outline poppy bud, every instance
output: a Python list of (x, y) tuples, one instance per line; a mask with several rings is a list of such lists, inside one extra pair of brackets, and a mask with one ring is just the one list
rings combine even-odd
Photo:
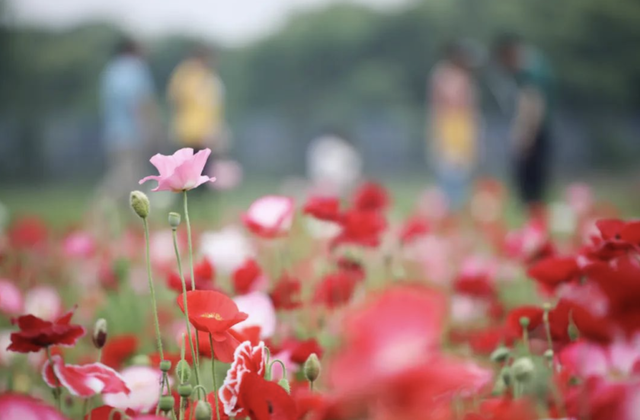
[(278, 381), (278, 385), (279, 385), (289, 393), (290, 393), (290, 386), (288, 380), (284, 378), (282, 378)]
[(181, 397), (185, 398), (189, 398), (193, 392), (193, 388), (191, 384), (180, 384), (178, 387), (178, 393)]
[(551, 362), (553, 359), (554, 355), (554, 351), (552, 349), (548, 349), (544, 352), (544, 356), (547, 361)]
[(167, 360), (162, 360), (160, 363), (160, 369), (161, 371), (166, 373), (167, 372), (171, 369), (171, 361)]
[(314, 352), (308, 358), (305, 363), (303, 368), (305, 377), (308, 381), (313, 382), (317, 379), (320, 373), (321, 367), (318, 357)]
[(195, 419), (198, 420), (211, 420), (212, 416), (212, 411), (211, 404), (205, 401), (201, 400), (199, 400), (196, 406), (195, 415)]
[(527, 357), (521, 357), (515, 361), (511, 367), (511, 372), (513, 376), (517, 381), (522, 382), (528, 382), (532, 378), (535, 371), (535, 367), (531, 359)]
[(525, 317), (521, 317), (519, 320), (519, 322), (521, 326), (523, 329), (527, 329), (530, 324), (530, 322), (529, 318)]
[(509, 358), (510, 354), (510, 349), (506, 347), (502, 346), (497, 348), (492, 352), (490, 357), (493, 362), (501, 363), (506, 361)]
[(181, 217), (179, 213), (174, 212), (170, 212), (168, 216), (168, 221), (170, 226), (174, 231), (180, 225), (181, 221)]
[(94, 346), (98, 349), (102, 349), (106, 343), (107, 337), (107, 321), (103, 318), (99, 318), (96, 322), (94, 326), (94, 330), (93, 332), (92, 339)]
[(185, 383), (189, 381), (190, 379), (191, 373), (191, 369), (187, 361), (183, 359), (182, 359), (177, 363), (176, 368), (176, 375), (180, 383)]
[(159, 399), (159, 403), (158, 404), (161, 411), (166, 412), (173, 410), (175, 403), (174, 397), (171, 395), (164, 395)]
[(567, 332), (570, 339), (574, 342), (579, 339), (579, 334), (580, 336), (579, 330), (573, 321), (572, 319), (569, 324)]
[(150, 212), (150, 203), (148, 198), (143, 192), (135, 190), (131, 192), (130, 197), (130, 204), (135, 213), (141, 218), (143, 219), (147, 218)]

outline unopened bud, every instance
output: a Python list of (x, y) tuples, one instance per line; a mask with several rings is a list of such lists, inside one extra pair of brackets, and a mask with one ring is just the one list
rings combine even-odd
[(195, 420), (212, 420), (212, 409), (211, 404), (203, 400), (199, 400), (196, 406), (195, 415)]
[(553, 360), (554, 355), (554, 351), (552, 349), (548, 349), (544, 352), (544, 356), (549, 362)]
[(170, 212), (168, 216), (168, 221), (171, 228), (175, 230), (180, 225), (181, 221), (181, 217), (179, 213), (174, 212)]
[(286, 378), (282, 378), (278, 381), (278, 385), (279, 385), (288, 393), (290, 393), (290, 386), (288, 381)]
[(317, 379), (320, 373), (321, 369), (321, 365), (317, 355), (313, 352), (308, 358), (305, 363), (303, 368), (305, 377), (308, 381), (313, 382)]
[(523, 357), (518, 359), (512, 364), (511, 368), (511, 372), (513, 376), (517, 381), (522, 382), (528, 382), (533, 376), (535, 371), (535, 367), (531, 359), (527, 357)]
[(492, 361), (499, 363), (502, 363), (506, 361), (509, 357), (511, 352), (509, 348), (502, 346), (497, 348), (492, 352), (490, 357)]
[(549, 312), (552, 308), (552, 307), (551, 303), (547, 302), (545, 302), (542, 306), (544, 311), (547, 312)]
[(167, 360), (162, 360), (160, 363), (160, 369), (161, 371), (166, 373), (167, 371), (168, 373), (171, 368), (171, 361)]
[(131, 192), (130, 197), (130, 204), (135, 213), (141, 218), (146, 219), (150, 212), (150, 203), (148, 198), (143, 192), (135, 190)]
[(521, 317), (519, 320), (519, 322), (521, 326), (523, 329), (527, 329), (530, 324), (530, 321), (528, 317)]
[(578, 328), (572, 320), (569, 324), (567, 332), (569, 337), (573, 342), (577, 341), (580, 335), (579, 329)]
[(193, 392), (193, 388), (191, 384), (180, 384), (178, 387), (178, 393), (181, 397), (185, 398), (189, 398)]
[(98, 349), (102, 349), (106, 343), (107, 337), (107, 321), (103, 318), (99, 318), (96, 322), (94, 326), (94, 330), (93, 332), (92, 339), (94, 346)]
[(185, 383), (189, 381), (190, 379), (191, 373), (191, 369), (187, 361), (183, 359), (181, 359), (177, 364), (175, 373), (180, 383)]
[(161, 411), (166, 412), (170, 411), (174, 409), (175, 401), (173, 396), (171, 395), (164, 395), (159, 399), (159, 403), (158, 404)]

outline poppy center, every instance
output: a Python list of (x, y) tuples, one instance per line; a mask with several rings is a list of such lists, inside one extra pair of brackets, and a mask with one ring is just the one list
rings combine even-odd
[(208, 318), (218, 320), (223, 320), (222, 316), (220, 314), (213, 312), (209, 312), (201, 315), (202, 318)]

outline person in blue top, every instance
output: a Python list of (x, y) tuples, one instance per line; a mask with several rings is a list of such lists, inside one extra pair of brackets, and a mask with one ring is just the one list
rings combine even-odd
[(549, 163), (551, 145), (550, 130), (551, 99), (553, 88), (553, 77), (549, 66), (543, 56), (514, 35), (503, 35), (495, 42), (495, 52), (499, 65), (513, 77), (517, 90), (515, 97), (515, 114), (511, 126), (512, 147), (515, 166), (514, 168), (515, 182), (521, 200), (532, 210), (543, 201), (548, 179)]
[(155, 90), (152, 75), (137, 43), (129, 39), (123, 39), (118, 45), (114, 56), (109, 62), (101, 75), (100, 94), (104, 133), (103, 139), (107, 158), (107, 170), (99, 192), (102, 197), (117, 200), (125, 199), (131, 190), (137, 186), (137, 181), (142, 177), (146, 160), (145, 149), (151, 139), (153, 126), (155, 119)]

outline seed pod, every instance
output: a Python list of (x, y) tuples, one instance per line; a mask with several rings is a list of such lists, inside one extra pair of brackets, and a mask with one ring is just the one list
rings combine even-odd
[(511, 372), (513, 376), (517, 381), (522, 382), (528, 382), (533, 376), (535, 371), (535, 367), (531, 359), (527, 357), (523, 357), (516, 360), (511, 367)]
[(178, 393), (181, 397), (185, 398), (189, 398), (193, 392), (193, 388), (191, 384), (180, 384), (178, 387)]
[(171, 395), (163, 395), (159, 400), (159, 407), (161, 411), (166, 412), (170, 411), (174, 409), (175, 401), (173, 396)]
[(174, 231), (180, 225), (181, 221), (181, 217), (179, 213), (174, 212), (170, 212), (168, 216), (168, 221), (170, 226)]
[(162, 360), (160, 363), (160, 369), (161, 371), (166, 373), (167, 372), (171, 369), (171, 361), (167, 360)]
[(499, 363), (502, 363), (506, 361), (509, 357), (511, 353), (511, 350), (506, 347), (503, 346), (496, 348), (492, 353), (490, 357), (492, 361)]

